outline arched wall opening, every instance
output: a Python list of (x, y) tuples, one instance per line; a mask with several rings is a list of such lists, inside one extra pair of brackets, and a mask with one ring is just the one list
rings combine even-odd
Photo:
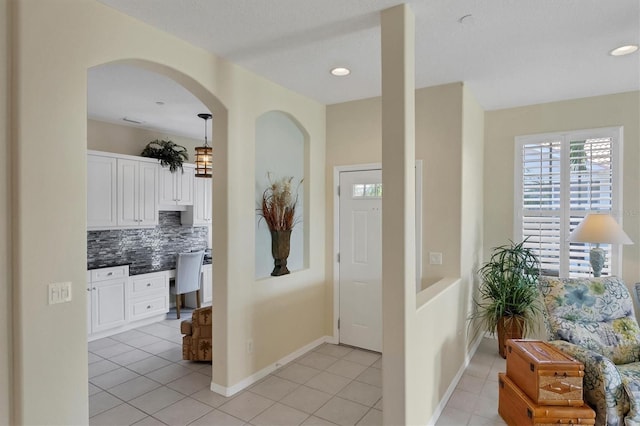
[[(287, 262), (288, 269), (293, 272), (308, 268), (309, 262), (308, 250), (309, 232), (308, 212), (309, 164), (309, 135), (302, 125), (290, 114), (280, 111), (268, 111), (259, 116), (256, 121), (255, 134), (255, 193), (256, 207), (259, 211), (266, 190), (283, 179), (290, 184), (292, 198), (296, 200), (294, 226), (291, 233), (290, 252)], [(272, 242), (269, 227), (258, 211), (255, 228), (255, 278), (260, 279), (269, 277), (274, 269), (274, 261), (271, 250)]]
[[(87, 348), (86, 263), (87, 241), (86, 220), (87, 70), (94, 66), (119, 61), (147, 68), (172, 78), (200, 98), (214, 115), (213, 238), (214, 355), (216, 366), (212, 382), (230, 391), (242, 385), (259, 370), (326, 335), (325, 224), (325, 106), (280, 86), (174, 36), (129, 17), (97, 1), (41, 3), (20, 0), (12, 3), (12, 44), (10, 113), (12, 117), (11, 166), (12, 291), (13, 295), (12, 352), (14, 424), (85, 424), (88, 417), (87, 368)], [(256, 118), (265, 111), (292, 111), (311, 136), (309, 178), (313, 185), (304, 189), (309, 198), (309, 268), (279, 279), (256, 282), (253, 269), (255, 204), (254, 147)], [(47, 283), (72, 282), (74, 298), (68, 303), (47, 304)], [(247, 354), (246, 341), (254, 338), (254, 354)], [(59, 22), (65, 22), (65, 31), (59, 31)]]
[[(212, 254), (215, 267), (212, 281), (207, 284), (213, 287), (213, 296), (216, 306), (214, 313), (213, 349), (213, 353), (223, 354), (226, 348), (222, 346), (226, 332), (225, 301), (227, 274), (225, 262), (221, 261), (216, 262), (217, 254), (226, 251), (226, 237), (227, 233), (225, 223), (227, 215), (226, 211), (227, 151), (228, 117), (227, 109), (218, 98), (191, 77), (169, 66), (146, 60), (136, 59), (122, 59), (92, 66), (88, 70), (98, 67), (116, 64), (126, 65), (139, 68), (168, 78), (180, 85), (194, 96), (199, 99), (212, 114), (214, 119), (208, 122), (210, 141), (214, 151), (213, 168), (212, 193), (209, 198), (212, 204), (212, 216), (213, 222), (210, 229), (215, 231), (212, 237)], [(216, 360), (216, 373), (220, 376), (225, 377), (224, 356), (218, 356)], [(193, 159), (193, 151), (189, 150), (189, 159)], [(198, 145), (202, 144), (201, 140)]]

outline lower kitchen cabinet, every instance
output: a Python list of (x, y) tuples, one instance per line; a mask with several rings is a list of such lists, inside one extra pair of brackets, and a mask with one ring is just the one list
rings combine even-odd
[(131, 277), (129, 305), (129, 320), (132, 321), (148, 318), (157, 315), (166, 314), (169, 310), (169, 278), (166, 272), (148, 273)]
[(87, 272), (87, 287), (88, 293), (87, 306), (88, 340), (94, 340), (164, 319), (169, 309), (169, 275), (168, 271), (129, 276), (129, 265), (115, 267), (96, 269)]
[(89, 334), (97, 333), (121, 326), (127, 323), (127, 302), (128, 266), (117, 267), (92, 270), (89, 275), (88, 302), (90, 319), (89, 324)]
[[(93, 340), (105, 337), (141, 326), (164, 320), (170, 308), (170, 297), (169, 286), (170, 278), (175, 276), (175, 270), (129, 276), (129, 265), (115, 267), (95, 269), (87, 271), (87, 316), (88, 339)], [(212, 305), (212, 264), (202, 266), (201, 285), (202, 305)], [(195, 293), (189, 293), (187, 297), (187, 306), (195, 306)]]

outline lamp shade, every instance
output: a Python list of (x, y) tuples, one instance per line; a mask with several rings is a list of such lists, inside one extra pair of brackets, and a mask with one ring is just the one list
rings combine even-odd
[(568, 240), (570, 242), (575, 242), (613, 244), (634, 244), (613, 217), (605, 213), (590, 213), (583, 220), (570, 234)]

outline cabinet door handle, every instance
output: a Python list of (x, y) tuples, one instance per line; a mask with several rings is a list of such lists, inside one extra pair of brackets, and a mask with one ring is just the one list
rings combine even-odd
[(87, 288), (87, 291), (90, 292), (91, 290), (91, 288)]
[(147, 287), (150, 287), (151, 285), (151, 283), (147, 283)]
[(96, 287), (93, 287), (92, 290), (96, 290)]
[(151, 305), (149, 305), (148, 304), (147, 309), (151, 309)]
[(109, 272), (108, 274), (107, 272), (107, 276), (109, 276), (113, 275), (113, 272)]

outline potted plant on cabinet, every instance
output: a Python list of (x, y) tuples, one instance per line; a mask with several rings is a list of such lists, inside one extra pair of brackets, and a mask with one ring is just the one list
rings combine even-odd
[(154, 158), (158, 159), (162, 167), (168, 167), (172, 173), (179, 169), (183, 170), (183, 162), (188, 160), (188, 154), (186, 148), (169, 140), (155, 140), (148, 143), (142, 152), (140, 156)]
[(506, 339), (526, 337), (537, 325), (537, 317), (541, 311), (537, 286), (537, 280), (539, 273), (539, 262), (534, 253), (528, 248), (524, 247), (525, 241), (518, 243), (512, 243), (494, 248), (491, 258), (480, 268), (479, 273), (481, 280), (477, 295), (474, 299), (474, 311), (469, 318), (474, 324), (477, 330), (489, 331), (492, 335), (497, 332), (498, 336), (499, 354), (506, 359), (505, 346)]

